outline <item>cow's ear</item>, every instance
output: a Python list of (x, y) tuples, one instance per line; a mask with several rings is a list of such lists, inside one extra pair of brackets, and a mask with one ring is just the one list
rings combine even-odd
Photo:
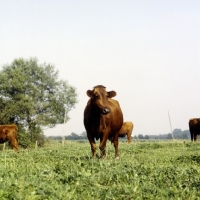
[(86, 93), (87, 95), (87, 96), (91, 98), (92, 96), (93, 98), (93, 91), (89, 90), (88, 89)]
[(108, 97), (111, 98), (116, 96), (116, 92), (114, 91), (109, 91), (111, 92), (106, 92), (108, 93)]

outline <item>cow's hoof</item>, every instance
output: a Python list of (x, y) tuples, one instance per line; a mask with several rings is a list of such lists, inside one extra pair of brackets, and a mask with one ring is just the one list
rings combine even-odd
[(118, 156), (116, 156), (115, 159), (118, 160), (121, 158)]

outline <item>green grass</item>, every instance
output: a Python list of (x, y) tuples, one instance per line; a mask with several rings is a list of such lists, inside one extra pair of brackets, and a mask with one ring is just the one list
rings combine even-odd
[(181, 141), (155, 142), (134, 142), (129, 145), (124, 142), (120, 142), (119, 146), (120, 160), (114, 159), (114, 148), (108, 141), (107, 146), (107, 154), (105, 160), (92, 159), (91, 154), (90, 147), (88, 142), (71, 142), (67, 141), (64, 149), (59, 142), (51, 143), (44, 148), (35, 150), (33, 149), (23, 150), (18, 154), (13, 152), (12, 150), (0, 151), (0, 199), (29, 200), (62, 199), (60, 200), (81, 199), (138, 199), (200, 199), (200, 142), (194, 143)]

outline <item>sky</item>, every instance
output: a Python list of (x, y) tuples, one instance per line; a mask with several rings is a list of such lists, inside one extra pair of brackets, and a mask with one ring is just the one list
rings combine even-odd
[(104, 85), (108, 91), (114, 90), (118, 93), (114, 99), (118, 100), (122, 109), (125, 121), (132, 121), (134, 125), (132, 136), (140, 134), (146, 135), (165, 134), (171, 132), (169, 117), (171, 121), (172, 129), (179, 128), (187, 131), (189, 118), (200, 117), (200, 0), (104, 0), (99, 1), (89, 0), (42, 0), (29, 1), (25, 0), (0, 0), (0, 70), (3, 65), (11, 63), (16, 58), (28, 59), (35, 56), (40, 63), (51, 63), (59, 73), (59, 79), (65, 80), (77, 90), (78, 96), (78, 102), (73, 110), (68, 113), (71, 119), (64, 125), (59, 125), (54, 128), (45, 130), (44, 134), (48, 136), (53, 135), (68, 135), (72, 133), (81, 134), (85, 129), (83, 123), (83, 112), (89, 98), (86, 94), (87, 90), (97, 85)]

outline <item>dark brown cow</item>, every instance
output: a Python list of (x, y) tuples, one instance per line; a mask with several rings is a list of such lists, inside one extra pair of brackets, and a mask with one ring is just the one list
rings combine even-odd
[(14, 150), (18, 150), (18, 141), (17, 134), (18, 128), (15, 124), (11, 124), (9, 125), (0, 125), (0, 143), (3, 143), (7, 141), (10, 141), (12, 146)]
[(191, 137), (191, 141), (196, 141), (198, 137), (198, 136), (200, 133), (200, 118), (193, 118), (189, 120), (189, 128)]
[(101, 85), (97, 85), (99, 86), (95, 86), (93, 90), (89, 90), (85, 93), (91, 98), (89, 99), (84, 111), (84, 124), (87, 134), (88, 139), (90, 143), (93, 157), (96, 157), (96, 147), (95, 138), (97, 141), (100, 137), (100, 143), (99, 148), (101, 153), (100, 156), (102, 159), (105, 155), (106, 143), (111, 134), (113, 138), (115, 150), (115, 156), (118, 157), (118, 137), (117, 133), (120, 129), (123, 123), (123, 115), (119, 104), (117, 100), (111, 99), (112, 97), (116, 96), (116, 92), (114, 91), (107, 92), (105, 87)]
[[(127, 139), (128, 143), (131, 143), (132, 136), (131, 138), (132, 131), (134, 126), (132, 122), (124, 122), (121, 128), (118, 132), (118, 137), (123, 137), (127, 136)], [(112, 140), (111, 141), (111, 145), (113, 142), (113, 138), (112, 137), (108, 139)]]

